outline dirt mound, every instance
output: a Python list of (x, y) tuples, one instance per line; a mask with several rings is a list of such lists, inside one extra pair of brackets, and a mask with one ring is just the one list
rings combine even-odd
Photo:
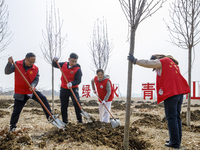
[[(97, 146), (104, 145), (117, 149), (123, 149), (122, 146), (124, 134), (124, 128), (123, 126), (115, 128), (112, 128), (111, 124), (104, 123), (97, 121), (93, 123), (81, 124), (75, 124), (69, 123), (64, 131), (55, 129), (49, 132), (45, 135), (44, 135), (42, 139), (43, 141), (52, 140), (56, 141), (58, 143), (66, 142), (67, 141), (71, 142), (75, 141), (84, 142), (88, 142)], [(139, 129), (140, 128), (132, 127), (134, 128), (130, 128), (130, 141), (129, 143), (130, 149), (144, 149), (150, 146), (151, 145), (139, 138), (140, 135), (143, 134)]]
[[(200, 105), (196, 104), (192, 105), (190, 106), (192, 107), (200, 107)], [(187, 105), (186, 106), (187, 108)]]
[(45, 115), (44, 114), (43, 110), (38, 109), (34, 109), (28, 110), (24, 109), (23, 112), (29, 112), (33, 114), (41, 115)]
[(98, 104), (97, 100), (90, 100), (89, 102), (85, 102), (84, 105), (87, 106), (99, 106), (99, 102)]
[(23, 130), (19, 130), (12, 132), (8, 132), (8, 129), (4, 129), (0, 131), (0, 150), (11, 150), (15, 149), (16, 150), (20, 150), (21, 148), (20, 149), (21, 144), (26, 145), (31, 145), (32, 142), (31, 137), (29, 137), (26, 130), (28, 129), (24, 128)]
[(112, 102), (112, 109), (125, 110), (126, 110), (126, 104), (122, 104), (117, 102)]
[(0, 110), (0, 116), (1, 118), (5, 116), (5, 115), (9, 115), (10, 113), (6, 111)]
[(6, 100), (2, 100), (1, 98), (0, 103), (0, 108), (7, 108), (11, 105), (14, 104), (14, 100), (12, 99)]
[(151, 106), (153, 105), (142, 103), (144, 104), (138, 105), (136, 105), (135, 108), (139, 108), (142, 109), (147, 108), (152, 109), (158, 107), (156, 106)]
[[(191, 121), (199, 121), (200, 119), (200, 110), (194, 110), (196, 111), (191, 111)], [(186, 112), (182, 112), (181, 115), (182, 122), (186, 122)]]
[(94, 114), (92, 113), (96, 114), (99, 114), (99, 109), (98, 108), (92, 109), (85, 108), (84, 111), (86, 111), (88, 113)]
[[(132, 123), (132, 125), (137, 126), (146, 126), (159, 129), (168, 129), (167, 122), (166, 118), (165, 117), (163, 118), (159, 118), (161, 117), (157, 115), (141, 114), (135, 114), (143, 117), (145, 118), (139, 119), (137, 120)], [(183, 117), (182, 124), (182, 130), (185, 131), (196, 132), (200, 132), (200, 126), (191, 125), (190, 127), (187, 126), (185, 121), (183, 121), (185, 116), (183, 114), (185, 113), (182, 113), (181, 116), (182, 119)], [(196, 111), (192, 113), (196, 114), (193, 116), (199, 115), (198, 113), (200, 112)]]
[(25, 107), (33, 108), (31, 107), (37, 107), (41, 108), (41, 107), (40, 103), (37, 102), (31, 99), (30, 99), (26, 102)]

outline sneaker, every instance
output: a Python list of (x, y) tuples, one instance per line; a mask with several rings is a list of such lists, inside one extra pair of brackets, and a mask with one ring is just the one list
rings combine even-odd
[(171, 141), (167, 140), (166, 139), (165, 143), (169, 143)]
[(180, 146), (169, 144), (171, 143), (165, 143), (165, 146), (168, 147), (179, 149), (180, 147)]
[(10, 127), (9, 132), (11, 132), (15, 131), (16, 128), (14, 127)]

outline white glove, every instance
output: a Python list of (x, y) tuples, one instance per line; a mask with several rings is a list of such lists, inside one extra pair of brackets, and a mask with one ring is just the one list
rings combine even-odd
[(70, 89), (72, 87), (72, 83), (70, 81), (67, 85), (68, 88)]
[(105, 105), (106, 103), (104, 99), (102, 102), (102, 105)]
[(28, 97), (31, 98), (33, 97), (33, 93), (31, 94), (27, 94)]
[(60, 59), (58, 57), (54, 57), (53, 60), (54, 61), (58, 61)]

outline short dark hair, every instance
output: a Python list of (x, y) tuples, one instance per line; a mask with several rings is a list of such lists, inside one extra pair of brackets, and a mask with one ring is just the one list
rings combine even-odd
[(70, 56), (70, 58), (78, 59), (78, 55), (75, 53), (71, 53)]
[(104, 73), (103, 69), (98, 69), (96, 72), (97, 75), (100, 71), (101, 72), (104, 74)]
[(32, 57), (36, 57), (36, 55), (34, 53), (30, 52), (28, 53), (27, 53), (25, 57), (28, 58)]
[(166, 57), (170, 58), (177, 66), (179, 63), (173, 56), (169, 55), (157, 54), (155, 54), (151, 56), (150, 60), (160, 59)]

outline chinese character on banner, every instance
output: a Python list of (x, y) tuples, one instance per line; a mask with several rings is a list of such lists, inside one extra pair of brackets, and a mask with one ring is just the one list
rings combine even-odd
[(90, 97), (90, 93), (91, 89), (90, 90), (90, 85), (83, 85), (82, 90), (82, 97), (86, 97), (86, 98)]
[[(200, 100), (200, 95), (199, 95), (200, 93), (199, 88), (200, 90), (199, 81), (193, 81), (193, 87), (191, 89), (191, 99), (198, 100)], [(188, 99), (188, 93), (186, 96), (186, 99)], [(196, 96), (196, 91), (198, 94), (197, 93), (198, 96)], [(196, 84), (196, 83), (198, 83), (197, 87)], [(196, 90), (196, 88), (197, 88), (197, 89)]]
[[(119, 95), (117, 94), (118, 84), (113, 84), (113, 86), (114, 96), (115, 94), (117, 98)], [(116, 87), (116, 88), (115, 89), (115, 87)]]
[(142, 89), (143, 92), (144, 90), (143, 95), (143, 99), (146, 99), (146, 97), (149, 97), (151, 101), (153, 98), (153, 91), (155, 90), (154, 85), (155, 87), (155, 83), (145, 83), (147, 84), (142, 84), (143, 88)]

